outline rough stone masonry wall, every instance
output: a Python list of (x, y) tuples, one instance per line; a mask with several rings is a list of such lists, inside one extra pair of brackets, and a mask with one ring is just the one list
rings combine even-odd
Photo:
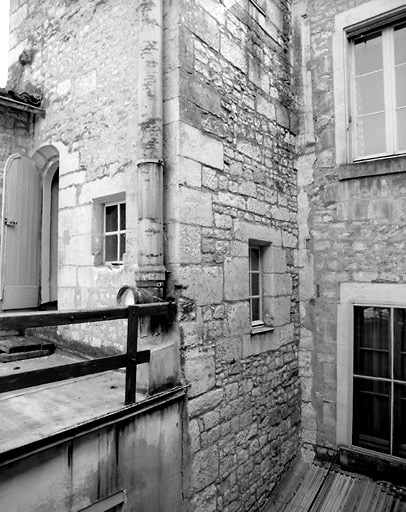
[[(358, 178), (343, 181), (338, 179), (340, 169), (336, 166), (332, 40), (335, 15), (366, 2), (360, 1), (345, 1), (327, 2), (317, 1), (294, 1), (295, 31), (296, 77), (302, 101), (300, 131), (300, 155), (297, 162), (298, 181), (301, 269), (301, 309), (303, 325), (301, 333), (300, 364), (303, 403), (302, 414), (303, 441), (321, 456), (331, 456), (336, 444), (336, 404), (337, 382), (337, 311), (341, 282), (404, 283), (406, 274), (404, 259), (406, 180), (404, 172), (406, 168), (404, 159), (398, 159), (398, 173)], [(362, 164), (367, 171), (373, 167), (373, 163)], [(382, 162), (374, 165), (378, 171)], [(379, 297), (370, 298), (379, 301)]]
[[(122, 285), (134, 285), (134, 269), (136, 265), (136, 176), (138, 120), (137, 89), (138, 58), (137, 54), (138, 26), (137, 4), (126, 0), (110, 1), (20, 0), (11, 2), (10, 37), (10, 67), (9, 86), (20, 91), (42, 91), (46, 117), (35, 126), (35, 150), (44, 145), (59, 143), (63, 148), (60, 157), (58, 304), (61, 309), (111, 306), (116, 304), (116, 294)], [(123, 267), (100, 265), (100, 240), (101, 210), (97, 213), (92, 199), (125, 193), (127, 205), (127, 254)], [(104, 329), (96, 328), (87, 337), (79, 328), (69, 329), (74, 340), (82, 340), (101, 347), (111, 343), (115, 330), (113, 323)], [(115, 342), (118, 348), (125, 342), (115, 336)]]
[[(298, 376), (298, 290), (296, 202), (296, 176), (293, 164), (294, 142), (289, 54), (290, 17), (289, 3), (284, 1), (266, 2), (267, 19), (253, 20), (259, 13), (249, 1), (183, 1), (167, 3), (173, 9), (167, 13), (166, 27), (176, 26), (166, 56), (165, 95), (166, 172), (165, 209), (167, 240), (167, 266), (170, 273), (170, 288), (179, 300), (181, 352), (185, 380), (190, 384), (188, 409), (191, 452), (189, 502), (193, 511), (254, 511), (263, 507), (279, 477), (296, 455), (299, 445), (300, 402)], [(274, 331), (259, 335), (250, 335), (248, 295), (248, 242), (249, 238), (270, 242), (270, 256), (265, 273), (268, 319), (275, 327)], [(178, 48), (179, 61), (171, 59), (171, 48)]]

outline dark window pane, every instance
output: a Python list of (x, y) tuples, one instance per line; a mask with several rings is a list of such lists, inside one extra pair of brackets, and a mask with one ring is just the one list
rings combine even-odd
[(395, 396), (394, 397), (394, 431), (393, 454), (401, 457), (406, 458), (406, 431), (405, 427), (406, 423), (406, 385), (395, 384), (394, 389)]
[(354, 378), (353, 422), (353, 444), (362, 447), (385, 453), (389, 453), (390, 449), (390, 385), (388, 382), (370, 380), (359, 378)]
[(125, 234), (121, 234), (120, 237), (120, 256), (119, 260), (122, 261), (123, 259), (123, 254), (125, 253), (126, 249), (126, 238)]
[(126, 228), (126, 206), (123, 202), (123, 204), (120, 204), (120, 230), (125, 230)]
[(354, 308), (354, 373), (360, 375), (365, 375), (386, 378), (390, 378), (390, 308), (356, 306)]
[(118, 236), (116, 235), (105, 236), (105, 261), (117, 261), (118, 241)]
[(402, 24), (395, 28), (394, 36), (395, 56), (395, 64), (399, 64), (406, 63), (406, 24)]
[(250, 269), (255, 271), (256, 270), (258, 271), (260, 267), (259, 268), (260, 262), (260, 252), (258, 248), (250, 248)]
[(383, 65), (382, 36), (382, 32), (377, 32), (377, 33), (356, 39), (354, 43), (355, 65), (355, 72), (356, 76), (382, 69)]
[(397, 380), (402, 380), (406, 382), (406, 309), (396, 308), (394, 310), (394, 378)]
[(252, 273), (251, 276), (251, 295), (253, 295), (255, 296), (260, 294), (260, 277), (259, 273)]
[(251, 321), (254, 321), (261, 320), (260, 313), (260, 299), (258, 298), (252, 298), (251, 301)]
[(118, 229), (118, 206), (116, 205), (112, 205), (110, 206), (106, 206), (105, 215), (106, 215), (106, 219), (105, 228), (106, 232), (117, 231)]

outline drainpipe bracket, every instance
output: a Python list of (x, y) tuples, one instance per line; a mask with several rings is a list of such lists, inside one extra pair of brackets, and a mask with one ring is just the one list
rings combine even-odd
[(163, 167), (164, 166), (164, 162), (163, 159), (141, 159), (137, 161), (137, 167), (141, 166), (139, 165), (150, 164), (155, 164), (159, 165)]

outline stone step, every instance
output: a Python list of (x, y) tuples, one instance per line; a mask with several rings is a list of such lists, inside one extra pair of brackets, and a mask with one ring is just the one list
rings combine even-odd
[(7, 354), (26, 353), (34, 351), (44, 351), (42, 350), (53, 352), (55, 348), (55, 345), (49, 341), (45, 341), (32, 335), (26, 336), (9, 336), (0, 338), (0, 354)]
[(9, 362), (29, 359), (42, 357), (51, 355), (53, 352), (53, 350), (32, 350), (27, 352), (5, 353), (0, 353), (0, 363), (4, 363)]

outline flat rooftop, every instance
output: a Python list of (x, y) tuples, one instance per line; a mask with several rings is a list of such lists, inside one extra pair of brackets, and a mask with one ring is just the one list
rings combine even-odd
[[(125, 374), (124, 370), (112, 370), (48, 384), (7, 392), (0, 394), (0, 454), (62, 432), (68, 429), (125, 408)], [(78, 362), (80, 358), (57, 350), (54, 354), (43, 357), (4, 363), (0, 364), (0, 376), (8, 375)], [(136, 403), (144, 400), (146, 395), (136, 393)]]

